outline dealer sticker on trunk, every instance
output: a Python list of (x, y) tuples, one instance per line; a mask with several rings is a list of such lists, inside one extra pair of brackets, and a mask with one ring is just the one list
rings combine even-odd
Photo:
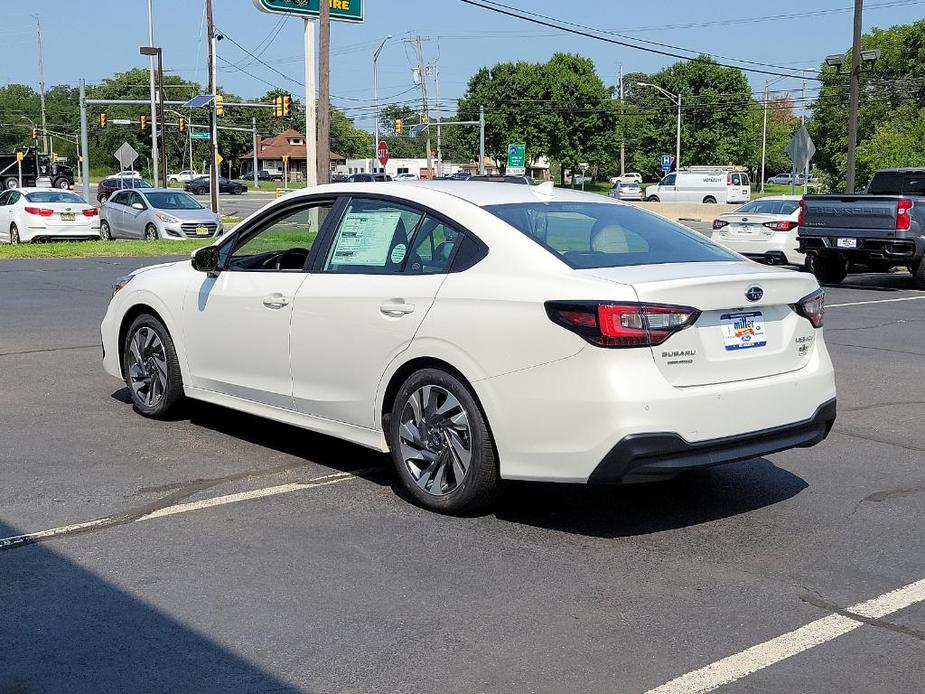
[(730, 351), (762, 347), (767, 344), (763, 317), (760, 311), (741, 313), (721, 314), (721, 321), (725, 350)]

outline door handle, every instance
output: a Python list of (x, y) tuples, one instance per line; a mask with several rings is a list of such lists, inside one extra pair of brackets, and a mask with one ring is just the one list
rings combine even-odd
[(415, 310), (415, 306), (413, 304), (403, 303), (386, 303), (379, 306), (381, 314), (391, 317), (400, 317), (411, 313)]
[(265, 307), (272, 309), (280, 309), (290, 304), (290, 299), (277, 293), (275, 294), (271, 294), (263, 298), (262, 302)]

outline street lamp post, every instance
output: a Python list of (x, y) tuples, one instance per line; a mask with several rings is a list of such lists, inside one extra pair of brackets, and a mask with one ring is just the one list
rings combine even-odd
[(375, 107), (375, 145), (373, 155), (373, 159), (377, 156), (380, 138), (379, 135), (380, 113), (378, 95), (378, 69), (377, 65), (379, 56), (385, 45), (393, 36), (388, 34), (382, 41), (374, 53), (373, 58), (374, 103)]
[(681, 95), (672, 93), (655, 84), (644, 82), (635, 82), (636, 86), (650, 87), (656, 89), (677, 105), (676, 146), (675, 171), (679, 171), (681, 158)]
[[(152, 131), (151, 136), (152, 159), (153, 163), (152, 175), (154, 185), (158, 186), (159, 170), (159, 162), (158, 145), (156, 133), (159, 119), (157, 113), (155, 67), (155, 53), (148, 53), (149, 59), (149, 79), (150, 93), (151, 127)], [(154, 47), (153, 15), (152, 0), (147, 0), (148, 40), (148, 45)], [(166, 170), (164, 173), (166, 185)]]
[(159, 93), (156, 102), (156, 107), (152, 109), (152, 115), (151, 122), (153, 147), (152, 152), (152, 157), (154, 161), (155, 185), (157, 185), (158, 156), (157, 137), (157, 126), (160, 125), (161, 131), (160, 154), (160, 162), (162, 169), (163, 181), (165, 188), (167, 184), (167, 160), (164, 97), (163, 66), (163, 56), (161, 47), (147, 46), (141, 46), (139, 54), (155, 58), (157, 62), (158, 88)]

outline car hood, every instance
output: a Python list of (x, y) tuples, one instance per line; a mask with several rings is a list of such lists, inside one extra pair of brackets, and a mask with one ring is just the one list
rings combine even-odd
[(128, 275), (133, 277), (148, 271), (171, 267), (175, 266), (181, 263), (190, 262), (187, 260), (180, 261), (175, 261), (145, 266), (128, 273)]

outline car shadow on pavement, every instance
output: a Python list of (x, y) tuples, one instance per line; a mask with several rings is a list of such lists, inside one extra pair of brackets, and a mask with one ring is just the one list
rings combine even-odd
[[(90, 570), (85, 569), (51, 548), (48, 542), (0, 550), (0, 598), (4, 607), (0, 624), (0, 693), (53, 692), (298, 692), (296, 688), (265, 671)], [(17, 536), (21, 531), (0, 521), (0, 537)], [(138, 585), (155, 585), (160, 579), (155, 575), (140, 578)]]
[(495, 515), (501, 520), (588, 536), (612, 538), (637, 536), (693, 526), (746, 513), (790, 499), (809, 486), (802, 478), (762, 458), (680, 475), (667, 481), (617, 486), (600, 486), (523, 483), (514, 483), (495, 509)]

